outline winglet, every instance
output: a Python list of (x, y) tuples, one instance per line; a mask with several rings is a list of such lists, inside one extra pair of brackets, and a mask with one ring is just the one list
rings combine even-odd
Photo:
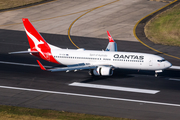
[(39, 65), (42, 70), (46, 70), (46, 68), (41, 64), (39, 60), (37, 60), (37, 61)]
[(107, 32), (109, 40), (109, 42), (114, 42), (114, 41), (111, 35), (110, 34), (108, 30)]
[(107, 46), (105, 51), (117, 51), (117, 45), (115, 41), (113, 39), (109, 32), (110, 31), (107, 31), (108, 39), (109, 37), (109, 42)]

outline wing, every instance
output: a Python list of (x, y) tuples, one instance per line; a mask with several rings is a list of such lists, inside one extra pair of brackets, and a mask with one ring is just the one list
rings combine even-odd
[(108, 30), (107, 32), (109, 40), (109, 43), (105, 51), (117, 51), (117, 45), (115, 41), (113, 39)]
[(80, 64), (71, 65), (66, 67), (59, 67), (51, 69), (47, 69), (41, 64), (39, 60), (37, 60), (38, 63), (41, 69), (44, 70), (53, 72), (62, 71), (67, 71), (65, 72), (73, 71), (82, 70), (89, 69), (93, 69), (97, 67), (95, 66), (85, 65), (84, 63)]

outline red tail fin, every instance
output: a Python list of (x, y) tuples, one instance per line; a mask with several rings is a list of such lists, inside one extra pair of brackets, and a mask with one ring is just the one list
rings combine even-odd
[(40, 54), (33, 53), (33, 55), (34, 55), (41, 58), (51, 62), (58, 63), (54, 58), (51, 53), (51, 49), (48, 44), (40, 34), (34, 27), (31, 23), (27, 18), (24, 18), (22, 19), (24, 26), (27, 36), (29, 43), (31, 49), (29, 50), (34, 51), (38, 51), (39, 53)]
[(22, 19), (24, 26), (28, 39), (31, 50), (37, 50), (37, 52), (39, 48), (44, 51), (44, 52), (48, 50), (48, 52), (50, 48), (46, 41), (44, 39), (34, 27), (27, 18), (24, 18)]

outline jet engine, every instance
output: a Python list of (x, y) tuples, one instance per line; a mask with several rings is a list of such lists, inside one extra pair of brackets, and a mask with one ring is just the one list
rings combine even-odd
[(98, 66), (97, 68), (93, 69), (90, 73), (90, 75), (99, 76), (112, 76), (113, 74), (113, 72), (112, 67), (108, 66)]

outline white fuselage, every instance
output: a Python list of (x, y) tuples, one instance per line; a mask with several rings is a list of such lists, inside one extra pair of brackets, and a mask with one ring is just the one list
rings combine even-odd
[(120, 52), (102, 51), (87, 50), (81, 49), (74, 50), (72, 49), (52, 49), (51, 52), (55, 59), (60, 63), (66, 65), (71, 65), (76, 64), (83, 63), (87, 65), (97, 65), (95, 66), (107, 65), (111, 66), (115, 68), (129, 69), (146, 70), (162, 70), (170, 67), (171, 65), (171, 63), (170, 63), (163, 58), (159, 56), (150, 54), (143, 53), (129, 52)]

